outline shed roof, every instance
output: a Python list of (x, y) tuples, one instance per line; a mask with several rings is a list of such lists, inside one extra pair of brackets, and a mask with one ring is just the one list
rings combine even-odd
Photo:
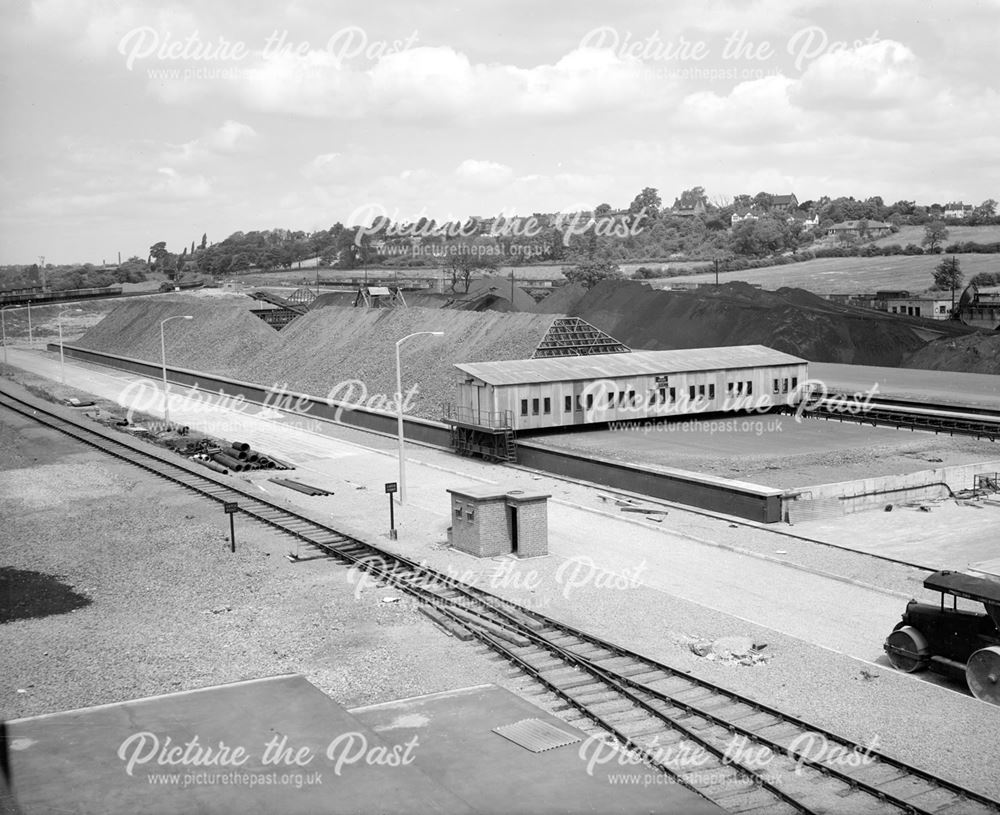
[(760, 345), (749, 345), (694, 349), (682, 349), (594, 355), (579, 357), (565, 357), (455, 364), (458, 369), (491, 385), (506, 385), (608, 378), (783, 365), (806, 364), (806, 360)]

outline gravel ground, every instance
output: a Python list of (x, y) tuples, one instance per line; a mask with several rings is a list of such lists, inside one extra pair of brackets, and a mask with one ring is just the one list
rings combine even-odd
[(283, 556), (291, 546), (287, 539), (237, 520), (237, 554), (230, 553), (226, 518), (210, 503), (4, 411), (0, 415), (0, 513), (6, 520), (2, 565), (57, 575), (93, 603), (67, 614), (11, 622), (0, 626), (0, 650), (6, 655), (0, 702), (4, 718), (14, 718), (287, 672), (300, 672), (344, 705), (361, 705), (491, 681), (517, 692), (531, 686), (523, 679), (507, 679), (505, 667), (448, 637), (406, 603), (382, 603), (382, 598), (399, 594), (389, 589), (367, 588), (356, 599), (343, 567), (322, 559), (292, 565)]

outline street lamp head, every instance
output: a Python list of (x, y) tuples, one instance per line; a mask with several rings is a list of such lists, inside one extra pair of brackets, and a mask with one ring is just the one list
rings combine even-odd
[(436, 336), (443, 336), (445, 332), (441, 331), (433, 331), (435, 332), (430, 332), (431, 335)]

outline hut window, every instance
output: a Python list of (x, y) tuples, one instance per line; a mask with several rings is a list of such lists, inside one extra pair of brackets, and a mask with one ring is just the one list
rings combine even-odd
[(586, 394), (586, 408), (589, 410), (593, 408), (594, 399), (593, 394)]
[(715, 384), (709, 384), (708, 389), (708, 393), (709, 399), (715, 399)]
[(540, 405), (540, 401), (537, 397), (532, 400), (532, 415), (538, 415), (539, 413)]
[(544, 397), (543, 408), (545, 414), (551, 414), (551, 397)]
[(797, 387), (797, 381), (798, 383), (797, 377), (792, 377), (791, 382), (792, 388), (794, 391)]
[(752, 381), (747, 381), (746, 384), (746, 394), (748, 395), (752, 395)]
[(572, 400), (570, 395), (566, 395), (564, 398), (564, 408), (566, 412), (570, 412), (572, 409)]
[(775, 378), (774, 380), (773, 378), (773, 392), (775, 393), (779, 393), (779, 379)]
[(664, 404), (666, 401), (666, 388), (662, 387), (658, 389), (659, 401), (660, 404)]
[(689, 386), (689, 399), (693, 401), (695, 398), (695, 393), (696, 393), (694, 385), (690, 385), (692, 386)]
[(528, 412), (528, 399), (522, 399), (521, 402), (521, 412), (520, 410), (522, 416), (526, 416)]

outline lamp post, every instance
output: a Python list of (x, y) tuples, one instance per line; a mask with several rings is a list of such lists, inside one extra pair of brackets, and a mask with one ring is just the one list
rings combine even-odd
[(405, 503), (405, 458), (404, 445), (402, 380), (400, 358), (400, 347), (405, 341), (413, 337), (422, 335), (443, 336), (445, 332), (439, 331), (423, 331), (410, 334), (397, 341), (395, 345), (396, 363), (397, 405), (397, 424), (399, 467), (399, 489), (398, 493), (400, 506)]
[(164, 396), (164, 421), (168, 427), (170, 422), (169, 413), (169, 406), (165, 351), (164, 325), (171, 320), (176, 319), (181, 319), (190, 320), (194, 317), (190, 315), (176, 315), (160, 321), (161, 347), (161, 361), (162, 377)]
[(5, 326), (5, 311), (13, 307), (9, 306), (0, 308), (0, 328), (2, 328), (3, 356), (4, 365), (8, 360), (7, 355), (7, 344)]
[[(61, 383), (66, 384), (64, 362), (63, 337), (61, 320), (64, 315), (69, 313), (83, 311), (79, 308), (72, 308), (60, 312), (57, 316), (57, 321), (59, 336), (60, 360), (60, 365)], [(30, 325), (30, 308), (29, 310), (29, 327)]]

